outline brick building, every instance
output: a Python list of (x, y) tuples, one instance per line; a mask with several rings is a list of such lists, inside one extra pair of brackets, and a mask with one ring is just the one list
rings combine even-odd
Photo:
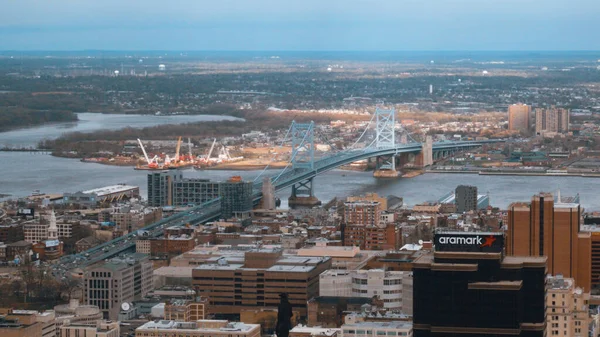
[(229, 315), (240, 315), (240, 310), (279, 306), (279, 293), (288, 293), (290, 302), (295, 310), (298, 310), (303, 318), (307, 313), (307, 301), (318, 294), (319, 282), (318, 275), (331, 267), (331, 258), (327, 257), (322, 258), (310, 257), (283, 256), (281, 249), (259, 249), (245, 252), (243, 260), (236, 258), (229, 262), (225, 256), (201, 265), (192, 270), (193, 284), (199, 295), (209, 298), (212, 312), (216, 314)]

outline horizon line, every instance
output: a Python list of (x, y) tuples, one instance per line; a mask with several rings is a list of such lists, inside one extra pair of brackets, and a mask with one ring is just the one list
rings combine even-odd
[(444, 50), (426, 49), (420, 50), (416, 49), (412, 50), (353, 50), (349, 49), (317, 50), (304, 49), (300, 50), (270, 49), (254, 50), (216, 49), (0, 49), (0, 53), (5, 52), (347, 52), (370, 53), (399, 52), (430, 52), (434, 53), (439, 52), (600, 52), (600, 49), (459, 49), (451, 50), (453, 49)]

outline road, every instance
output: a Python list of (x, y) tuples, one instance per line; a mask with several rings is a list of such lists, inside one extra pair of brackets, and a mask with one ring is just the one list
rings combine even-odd
[(140, 235), (144, 237), (153, 238), (161, 236), (166, 228), (173, 226), (179, 226), (187, 224), (195, 225), (216, 219), (220, 216), (220, 199), (216, 199), (206, 203), (190, 208), (185, 212), (179, 213), (164, 219), (158, 222), (145, 227), (137, 231), (112, 240), (95, 247), (82, 253), (64, 256), (51, 266), (51, 272), (53, 276), (59, 280), (67, 279), (72, 270), (78, 268), (82, 269), (90, 265), (115, 256), (121, 255), (129, 251), (135, 251), (135, 239)]

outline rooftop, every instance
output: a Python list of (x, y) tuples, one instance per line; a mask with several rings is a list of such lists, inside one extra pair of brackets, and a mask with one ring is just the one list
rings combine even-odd
[(359, 328), (364, 328), (387, 329), (412, 329), (412, 323), (397, 321), (393, 321), (389, 322), (361, 322), (353, 324), (343, 324), (342, 329), (354, 327)]
[(338, 333), (341, 332), (341, 329), (332, 328), (310, 327), (299, 325), (295, 327), (289, 332), (300, 333), (310, 333), (311, 335), (328, 336), (333, 336)]
[(102, 196), (110, 194), (123, 192), (135, 189), (137, 189), (140, 187), (129, 185), (120, 184), (118, 185), (113, 185), (100, 188), (83, 191), (83, 193), (88, 194), (95, 194), (99, 196)]
[[(177, 330), (182, 332), (189, 331), (202, 331), (207, 333), (221, 331), (230, 331), (247, 332), (259, 326), (258, 324), (247, 324), (239, 322), (215, 321), (205, 320), (201, 320), (197, 322), (183, 322), (167, 320), (162, 320), (158, 321), (151, 321), (144, 324), (135, 330)], [(198, 324), (207, 323), (214, 323), (209, 327), (198, 327)]]

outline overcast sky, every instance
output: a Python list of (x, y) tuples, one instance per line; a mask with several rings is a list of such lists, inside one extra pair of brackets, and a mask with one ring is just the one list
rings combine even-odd
[(168, 1), (146, 0), (3, 0), (0, 12), (0, 50), (71, 50), (94, 49), (117, 50), (408, 50), (600, 50), (600, 0), (172, 0)]

